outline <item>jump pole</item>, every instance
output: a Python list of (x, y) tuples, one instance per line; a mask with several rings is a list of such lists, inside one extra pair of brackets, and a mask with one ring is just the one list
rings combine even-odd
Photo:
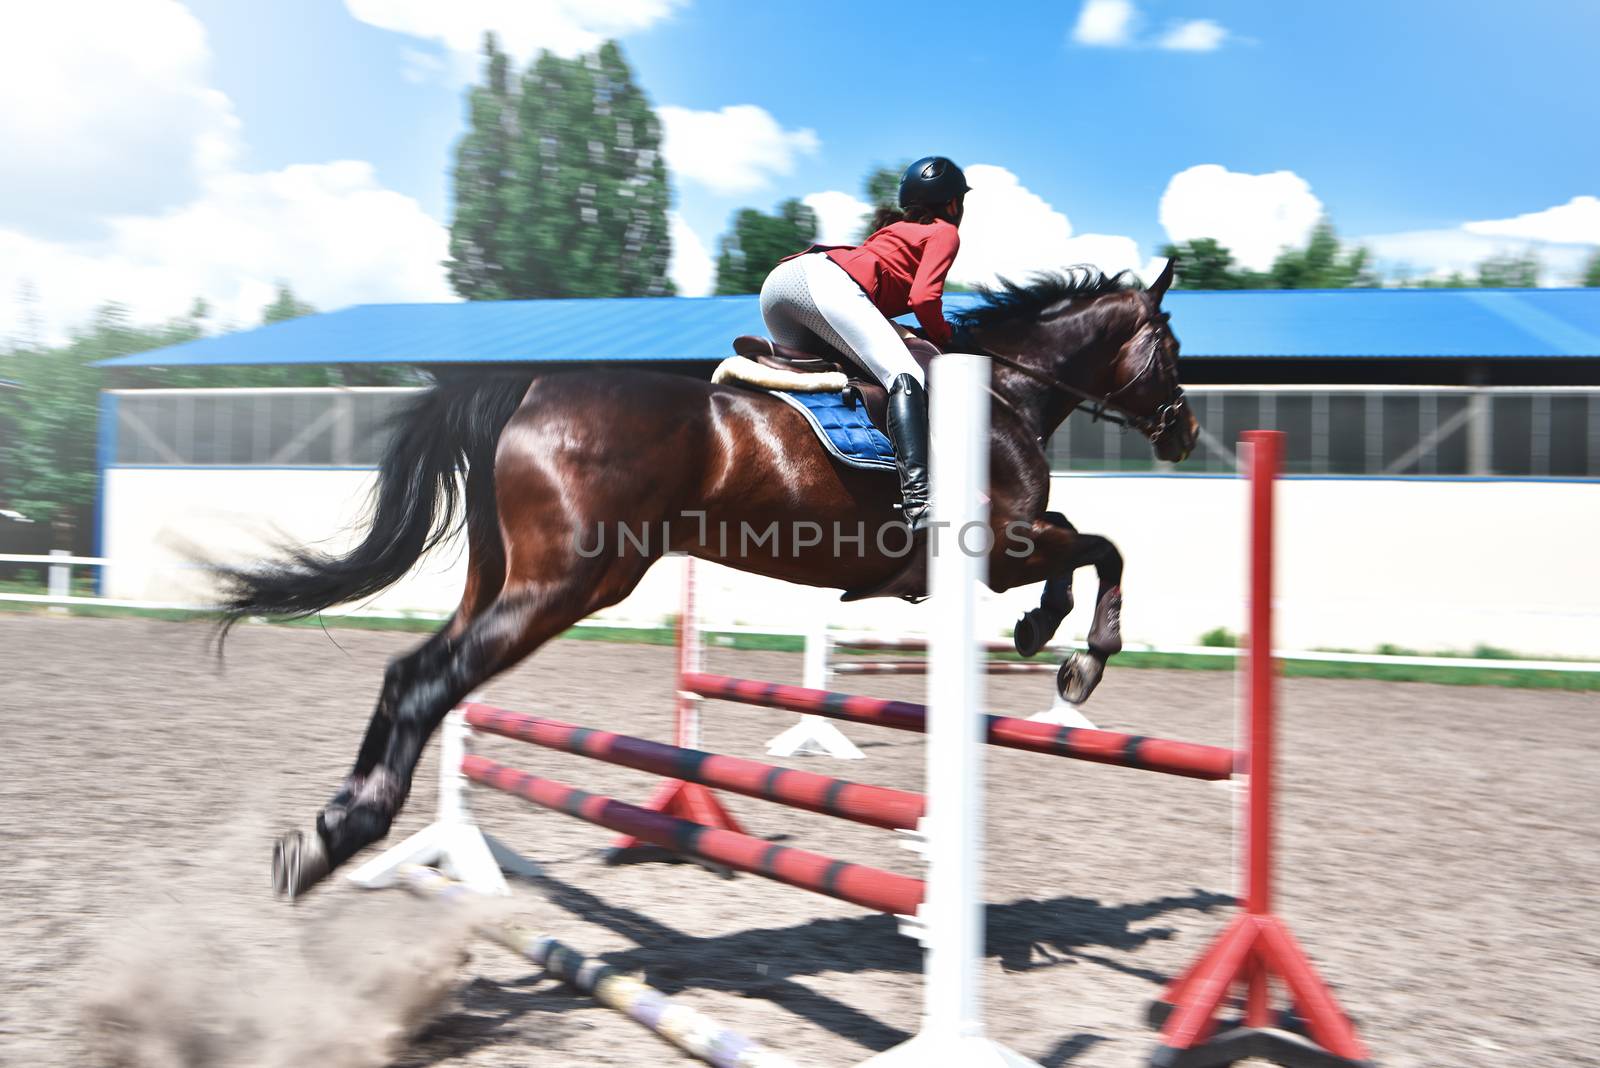
[[(475, 932), (538, 964), (550, 974), (611, 1009), (629, 1017), (687, 1053), (717, 1068), (799, 1068), (791, 1059), (768, 1049), (701, 1012), (669, 997), (645, 983), (548, 936), (509, 921), (484, 917), (473, 924)], [(400, 885), (419, 897), (452, 902), (468, 901), (473, 893), (466, 885), (451, 880), (429, 867), (410, 866), (399, 870)]]
[[(983, 901), (981, 892), (984, 726), (984, 683), (974, 631), (979, 586), (986, 576), (989, 543), (988, 512), (989, 362), (977, 355), (953, 354), (937, 357), (931, 366), (932, 524), (929, 533), (929, 585), (935, 624), (931, 634), (928, 691), (927, 797), (929, 808), (926, 856), (929, 861), (926, 898), (919, 916), (925, 928), (924, 1011), (920, 1031), (914, 1038), (862, 1063), (869, 1068), (1040, 1068), (1032, 1061), (985, 1036), (978, 968), (984, 949)], [(960, 541), (964, 534), (978, 539), (977, 551), (967, 552)]]

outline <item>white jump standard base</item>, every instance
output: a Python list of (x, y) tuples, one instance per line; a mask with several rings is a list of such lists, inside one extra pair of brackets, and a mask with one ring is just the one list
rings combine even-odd
[(830, 721), (820, 716), (804, 715), (798, 722), (771, 740), (766, 751), (770, 755), (784, 757), (808, 755), (826, 756), (838, 759), (864, 759), (864, 753)]
[[(804, 715), (797, 723), (772, 739), (765, 750), (770, 755), (784, 757), (815, 755), (844, 759), (864, 759), (864, 754), (832, 721), (817, 715)], [(805, 639), (802, 685), (811, 689), (828, 690), (830, 679), (829, 665), (832, 648), (827, 625), (826, 606), (813, 606), (810, 628)]]
[(908, 1041), (861, 1062), (856, 1068), (973, 1068), (1042, 1068), (1038, 1063), (982, 1035), (955, 1037), (933, 1034), (925, 1031)]
[(1066, 727), (1097, 729), (1095, 724), (1082, 713), (1080, 705), (1069, 702), (1057, 695), (1049, 709), (1033, 714), (1027, 718), (1031, 721)]
[(503, 872), (527, 879), (542, 876), (541, 868), (491, 835), (483, 833), (474, 822), (467, 799), (468, 781), (459, 772), (471, 732), (460, 708), (450, 711), (441, 727), (438, 820), (358, 867), (347, 876), (348, 880), (370, 890), (400, 885), (402, 868), (433, 867), (480, 894), (504, 896), (511, 893)]

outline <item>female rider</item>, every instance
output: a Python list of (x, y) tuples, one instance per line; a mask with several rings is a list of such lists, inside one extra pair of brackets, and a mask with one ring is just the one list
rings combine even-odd
[(928, 415), (923, 371), (890, 319), (913, 311), (929, 340), (941, 348), (948, 344), (952, 332), (942, 313), (943, 282), (959, 248), (959, 231), (967, 185), (962, 170), (946, 157), (932, 156), (918, 160), (906, 170), (899, 187), (899, 210), (881, 209), (873, 221), (874, 231), (859, 247), (815, 248), (781, 262), (766, 278), (760, 295), (761, 314), (774, 341), (805, 350), (818, 338), (873, 373), (888, 390), (887, 426), (901, 483), (902, 514), (914, 532), (924, 529), (928, 504)]

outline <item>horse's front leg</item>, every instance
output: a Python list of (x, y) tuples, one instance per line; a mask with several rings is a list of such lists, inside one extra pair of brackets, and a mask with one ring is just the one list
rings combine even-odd
[(1025, 527), (1016, 527), (999, 543), (991, 569), (991, 586), (998, 591), (1042, 580), (1046, 583), (1040, 606), (1024, 615), (1014, 631), (1014, 642), (1020, 655), (1033, 656), (1052, 638), (1072, 607), (1072, 575), (1078, 567), (1093, 563), (1097, 571), (1098, 588), (1087, 651), (1075, 653), (1062, 664), (1057, 681), (1058, 692), (1068, 702), (1081, 703), (1092, 693), (1103, 675), (1107, 660), (1122, 649), (1120, 624), (1123, 557), (1108, 538), (1079, 532), (1059, 513), (1050, 512)]
[[(1061, 623), (1071, 612), (1075, 604), (1072, 590), (1074, 570), (1046, 578), (1039, 606), (1024, 614), (1014, 628), (1013, 638), (1016, 650), (1022, 657), (1032, 657), (1042, 650), (1055, 634)], [(1042, 521), (1071, 530), (1076, 530), (1063, 514), (1056, 512), (1045, 512)]]

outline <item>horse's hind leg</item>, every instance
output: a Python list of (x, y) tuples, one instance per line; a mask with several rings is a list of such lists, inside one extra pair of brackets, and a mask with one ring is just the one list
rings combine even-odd
[[(467, 576), (461, 601), (451, 618), (422, 644), (390, 661), (385, 670), (383, 685), (352, 769), (327, 807), (335, 814), (349, 807), (387, 751), (391, 727), (398, 702), (418, 676), (438, 672), (442, 658), (449, 655), (449, 641), (460, 634), (472, 620), (492, 604), (504, 585), (506, 561), (495, 515), (470, 509), (467, 520)], [(475, 482), (475, 473), (468, 473), (468, 495), (483, 491)]]
[[(595, 610), (627, 594), (649, 564), (613, 560), (605, 575), (579, 566), (563, 567), (561, 577), (551, 582), (508, 582), (493, 603), (417, 661), (407, 687), (397, 697), (392, 710), (383, 754), (345, 804), (328, 806), (318, 818), (315, 833), (292, 832), (280, 841), (274, 855), (274, 889), (291, 898), (305, 892), (363, 848), (383, 838), (408, 797), (421, 750), (450, 709), (494, 675), (514, 665), (550, 639)], [(629, 574), (616, 576), (618, 568), (625, 568)], [(618, 596), (611, 593), (620, 585), (624, 587)]]

